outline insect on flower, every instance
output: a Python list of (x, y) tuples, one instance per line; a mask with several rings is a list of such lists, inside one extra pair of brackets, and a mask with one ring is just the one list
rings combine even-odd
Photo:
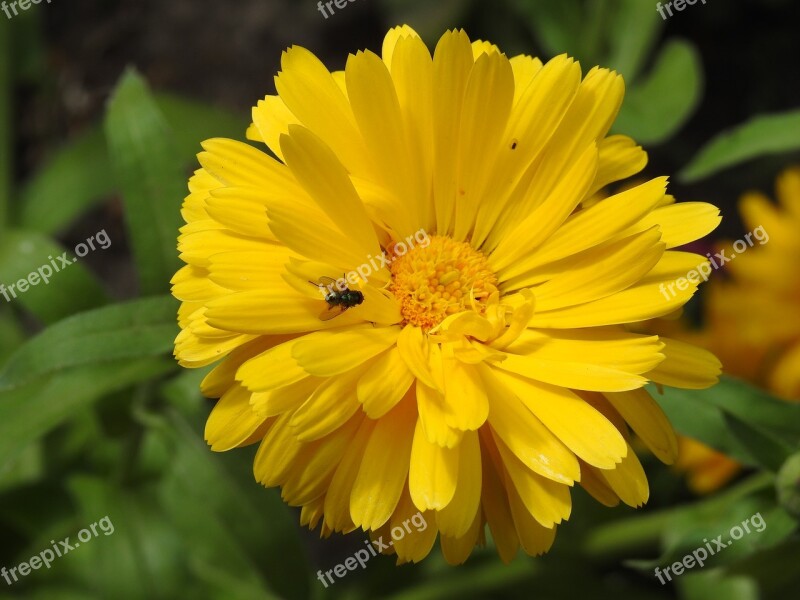
[(351, 290), (345, 286), (340, 285), (338, 281), (328, 277), (322, 276), (317, 283), (309, 281), (312, 285), (318, 287), (328, 305), (327, 309), (320, 314), (319, 318), (324, 321), (329, 320), (343, 313), (348, 309), (361, 304), (364, 300), (363, 293), (357, 290)]

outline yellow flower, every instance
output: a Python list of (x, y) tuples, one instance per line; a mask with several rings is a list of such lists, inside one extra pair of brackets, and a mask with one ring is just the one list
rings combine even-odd
[(184, 207), (179, 249), (187, 265), (174, 276), (174, 295), (182, 301), (176, 356), (186, 368), (219, 363), (201, 385), (206, 396), (220, 398), (207, 421), (206, 437), (215, 452), (260, 442), (254, 465), (255, 478), (266, 486), (280, 486), (286, 503), (302, 507), (301, 521), (328, 534), (361, 529), (386, 539), (419, 511), (429, 526), (394, 540), (399, 562), (422, 560), (439, 537), (444, 556), (450, 563), (462, 563), (490, 531), (501, 559), (509, 562), (519, 548), (534, 556), (550, 549), (557, 524), (571, 515), (570, 487), (577, 482), (603, 504), (643, 505), (649, 494), (645, 473), (630, 446), (628, 426), (666, 463), (676, 456), (676, 437), (662, 412), (642, 386), (651, 381), (696, 389), (714, 384), (720, 364), (708, 353), (677, 341), (633, 333), (626, 326), (676, 311), (696, 292), (696, 281), (667, 300), (659, 289), (706, 261), (704, 257), (671, 250), (715, 229), (719, 211), (703, 203), (673, 204), (663, 176), (599, 201), (596, 191), (643, 169), (647, 155), (627, 136), (606, 136), (623, 99), (623, 80), (614, 72), (594, 67), (582, 80), (579, 64), (563, 55), (544, 63), (526, 55), (509, 59), (490, 43), (471, 42), (462, 30), (444, 33), (433, 56), (413, 30), (400, 26), (387, 33), (381, 57), (368, 51), (349, 56), (345, 71), (330, 73), (311, 52), (295, 46), (284, 53), (276, 91), (256, 105), (247, 138), (267, 145), (277, 159), (244, 143), (225, 139), (207, 140)]
[(740, 213), (751, 238), (752, 246), (725, 265), (731, 277), (731, 281), (716, 281), (709, 288), (707, 337), (710, 345), (723, 356), (726, 372), (749, 380), (788, 400), (800, 400), (800, 237), (800, 167), (783, 171), (776, 181), (778, 207), (761, 193), (751, 192), (744, 195), (740, 203)]
[(678, 436), (678, 457), (675, 463), (675, 469), (686, 474), (686, 479), (688, 487), (697, 494), (705, 494), (713, 492), (725, 485), (741, 471), (741, 465), (736, 461), (691, 437)]
[[(726, 372), (746, 380), (790, 401), (800, 401), (800, 238), (800, 167), (784, 171), (778, 178), (776, 184), (779, 208), (762, 194), (754, 192), (745, 194), (740, 203), (740, 212), (753, 245), (725, 265), (732, 279), (728, 281), (716, 280), (710, 285), (705, 330), (692, 339), (707, 347), (721, 357)], [(740, 464), (724, 455), (693, 440), (681, 440), (681, 451), (675, 467), (688, 473), (690, 487), (700, 493), (712, 491), (722, 486), (740, 471)], [(731, 252), (731, 243), (723, 246)]]

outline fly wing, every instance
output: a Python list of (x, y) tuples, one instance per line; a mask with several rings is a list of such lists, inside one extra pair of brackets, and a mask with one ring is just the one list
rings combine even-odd
[(324, 321), (328, 321), (341, 314), (348, 308), (340, 304), (330, 305), (319, 316), (320, 320)]
[(318, 281), (318, 285), (326, 287), (335, 287), (337, 283), (337, 280), (330, 277), (325, 276), (321, 276)]

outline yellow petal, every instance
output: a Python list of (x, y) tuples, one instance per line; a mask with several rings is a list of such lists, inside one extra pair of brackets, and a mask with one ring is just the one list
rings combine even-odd
[(440, 235), (452, 233), (454, 214), (454, 205), (457, 195), (457, 170), (458, 158), (453, 149), (460, 147), (459, 134), (464, 95), (469, 75), (473, 65), (472, 47), (469, 39), (464, 31), (448, 31), (440, 39), (435, 50), (433, 60), (433, 85), (434, 161), (435, 165), (434, 178), (434, 203), (436, 210), (436, 229)]
[(294, 466), (294, 462), (304, 446), (293, 435), (288, 423), (292, 413), (287, 413), (276, 420), (262, 440), (254, 459), (253, 469), (256, 480), (266, 487), (272, 487), (283, 484)]
[(416, 382), (416, 396), (420, 421), (429, 441), (443, 447), (452, 448), (458, 444), (464, 432), (448, 425), (448, 413), (443, 394), (419, 381)]
[(291, 471), (282, 488), (282, 496), (287, 503), (293, 506), (301, 506), (323, 496), (330, 482), (339, 463), (363, 419), (363, 415), (357, 414), (340, 428), (326, 437), (303, 447), (295, 462), (295, 467)]
[(689, 389), (704, 389), (716, 384), (720, 375), (722, 366), (719, 360), (711, 353), (701, 348), (676, 340), (661, 337), (660, 339), (665, 346), (663, 352), (666, 359), (646, 375), (655, 382), (674, 387)]
[(497, 471), (490, 454), (490, 448), (487, 444), (487, 440), (491, 440), (491, 434), (487, 432), (482, 436), (482, 465), (483, 469), (482, 478), (483, 483), (481, 500), (484, 516), (492, 535), (499, 555), (502, 561), (507, 564), (514, 558), (519, 548), (519, 539), (509, 505), (508, 495), (505, 490), (504, 483)]
[(227, 331), (257, 334), (271, 334), (294, 333), (347, 326), (363, 321), (354, 308), (329, 321), (321, 321), (319, 316), (324, 310), (326, 305), (323, 299), (315, 300), (306, 298), (285, 289), (279, 289), (244, 291), (222, 297), (208, 303), (207, 318), (210, 325)]
[(473, 367), (454, 358), (445, 360), (444, 368), (446, 373), (445, 388), (446, 422), (451, 427), (462, 430), (476, 430), (485, 423), (489, 412), (489, 405), (487, 392), (478, 371)]
[[(395, 46), (391, 62), (387, 61), (405, 122), (411, 152), (410, 161), (417, 178), (417, 185), (425, 185), (425, 193), (411, 198), (403, 198), (401, 202), (393, 201), (403, 219), (395, 218), (396, 222), (404, 224), (402, 229), (398, 227), (395, 232), (420, 226), (427, 231), (435, 231), (434, 211), (429, 192), (432, 182), (434, 162), (433, 155), (434, 144), (433, 105), (433, 62), (430, 53), (422, 40), (415, 34), (400, 39)], [(417, 224), (410, 222), (409, 214), (418, 215)], [(417, 207), (410, 211), (402, 210), (411, 203)]]
[(299, 365), (309, 374), (322, 377), (337, 375), (350, 370), (373, 358), (394, 344), (400, 332), (400, 327), (372, 327), (368, 325), (329, 331), (316, 332), (302, 337), (293, 347), (293, 356)]
[(620, 499), (614, 492), (604, 478), (600, 475), (600, 471), (592, 467), (581, 461), (581, 477), (580, 486), (597, 501), (603, 505), (609, 507), (613, 507), (619, 505)]
[(296, 339), (275, 346), (247, 360), (238, 370), (235, 378), (253, 392), (263, 392), (289, 385), (307, 377), (307, 373), (298, 365), (292, 354), (293, 347), (297, 340)]
[(325, 522), (333, 531), (348, 531), (355, 527), (350, 515), (350, 501), (352, 490), (365, 454), (366, 448), (377, 422), (370, 419), (363, 419), (357, 433), (351, 438), (349, 446), (345, 451), (327, 490), (325, 498)]
[(317, 390), (324, 380), (320, 378), (308, 377), (291, 384), (264, 392), (254, 392), (251, 399), (251, 405), (254, 411), (263, 416), (277, 416), (287, 412), (296, 410)]
[(484, 198), (486, 187), (490, 180), (492, 163), (487, 160), (487, 155), (492, 157), (504, 141), (504, 134), (512, 105), (514, 90), (513, 73), (508, 59), (497, 51), (478, 56), (471, 71), (465, 88), (461, 116), (458, 150), (458, 178), (453, 239), (464, 241), (473, 229), (479, 205)]
[(367, 529), (374, 530), (386, 523), (394, 512), (408, 476), (411, 449), (416, 421), (416, 410), (407, 397), (377, 423), (364, 452), (365, 459), (361, 465), (353, 487), (350, 503), (351, 516), (355, 525)]
[(509, 121), (505, 137), (507, 144), (503, 145), (495, 160), (495, 173), (487, 189), (494, 190), (493, 200), (481, 203), (472, 240), (473, 246), (491, 249), (506, 235), (506, 226), (516, 226), (519, 220), (505, 220), (503, 216), (510, 201), (512, 192), (516, 187), (520, 197), (523, 190), (527, 190), (530, 180), (523, 177), (525, 172), (543, 151), (574, 98), (581, 79), (580, 66), (573, 60), (563, 55), (552, 59), (534, 74), (533, 78), (515, 102)]
[[(360, 52), (347, 58), (346, 77), (348, 93), (357, 124), (376, 170), (375, 179), (404, 203), (407, 211), (415, 211), (416, 202), (405, 203), (405, 199), (418, 197), (428, 191), (427, 183), (419, 179), (419, 175), (411, 166), (411, 150), (404, 126), (400, 105), (389, 70), (382, 60), (372, 52)], [(419, 223), (419, 216), (411, 212), (408, 230), (394, 232), (403, 237), (413, 233), (413, 224)], [(351, 216), (345, 209), (342, 213), (346, 219)]]
[(459, 452), (457, 448), (445, 448), (429, 441), (423, 428), (421, 420), (418, 420), (415, 429), (410, 461), (409, 480), (409, 491), (415, 506), (420, 510), (442, 509), (450, 503), (455, 493), (459, 464)]
[(267, 95), (264, 99), (260, 100), (252, 110), (253, 127), (270, 149), (282, 161), (283, 155), (280, 146), (280, 137), (288, 133), (289, 126), (300, 122), (289, 109), (281, 98), (276, 95)]
[(482, 477), (480, 443), (478, 433), (473, 431), (466, 431), (456, 449), (459, 454), (457, 480), (455, 492), (451, 501), (447, 506), (436, 512), (436, 521), (441, 534), (457, 538), (468, 534), (475, 524), (475, 519), (480, 517), (479, 508), (480, 504)]
[(648, 382), (642, 374), (648, 372), (665, 359), (660, 352), (662, 345), (657, 336), (644, 336), (609, 330), (593, 329), (552, 332), (537, 331), (529, 329), (507, 348), (504, 360), (497, 363), (496, 368), (531, 379), (561, 387), (593, 391), (620, 391), (640, 388)]
[(296, 177), (300, 184), (320, 208), (339, 229), (349, 235), (351, 244), (359, 249), (366, 261), (367, 255), (380, 255), (380, 248), (373, 228), (346, 170), (332, 151), (322, 140), (307, 129), (300, 126), (290, 126), (289, 134), (280, 140), (287, 164)]
[(646, 215), (633, 227), (632, 231), (642, 230), (657, 225), (662, 232), (662, 241), (670, 248), (684, 245), (701, 238), (713, 231), (718, 226), (722, 219), (719, 209), (711, 204), (696, 202), (682, 202), (659, 208)]
[(540, 476), (527, 468), (508, 448), (501, 440), (495, 438), (498, 450), (510, 479), (506, 486), (513, 485), (520, 497), (528, 513), (540, 524), (544, 527), (551, 528), (563, 520), (568, 519), (571, 511), (571, 502), (569, 488), (565, 485)]
[(410, 370), (418, 380), (427, 386), (441, 392), (443, 387), (434, 379), (429, 360), (429, 343), (424, 337), (421, 328), (414, 326), (407, 325), (403, 329), (397, 339), (397, 346), (403, 359)]
[(393, 55), (396, 46), (401, 39), (408, 37), (420, 38), (414, 29), (409, 26), (404, 24), (404, 25), (391, 28), (384, 37), (382, 48), (382, 57), (387, 67), (391, 67), (393, 62)]
[(645, 389), (639, 389), (625, 392), (609, 393), (604, 395), (651, 451), (663, 462), (667, 464), (672, 464), (677, 456), (678, 449), (676, 436), (672, 427), (662, 410)]
[[(473, 521), (464, 535), (453, 537), (447, 535), (442, 532), (440, 536), (440, 541), (442, 553), (447, 563), (454, 566), (464, 563), (470, 555), (476, 545), (480, 543), (480, 535), (483, 531), (481, 513), (479, 511), (475, 513)], [(437, 524), (438, 519), (442, 512), (437, 513)]]
[(516, 377), (498, 372), (497, 377), (513, 391), (533, 414), (562, 442), (579, 457), (591, 465), (608, 469), (613, 468), (627, 454), (627, 444), (618, 430), (600, 413), (570, 390)]
[(349, 172), (362, 176), (369, 175), (367, 155), (348, 100), (322, 62), (305, 48), (294, 46), (283, 53), (281, 62), (282, 70), (275, 80), (276, 88), (280, 97), (297, 120), (322, 140), (341, 161)]
[(619, 465), (612, 469), (599, 471), (602, 476), (621, 500), (626, 504), (633, 507), (639, 507), (646, 503), (649, 497), (649, 487), (645, 473), (632, 448), (628, 447), (628, 452)]
[(251, 392), (239, 385), (234, 385), (223, 395), (215, 405), (208, 418), (205, 430), (205, 438), (211, 446), (212, 451), (222, 452), (238, 446), (263, 424), (266, 418), (255, 413), (250, 406), (250, 400)]
[(430, 552), (435, 542), (438, 533), (434, 524), (434, 511), (429, 511), (421, 513), (411, 500), (408, 491), (404, 491), (396, 510), (389, 521), (390, 533), (394, 548), (398, 557), (397, 564), (412, 562), (417, 563), (426, 557)]
[(244, 235), (276, 241), (275, 237), (270, 230), (266, 207), (263, 192), (248, 188), (228, 187), (210, 191), (206, 203), (207, 214), (233, 231)]
[(595, 193), (611, 183), (629, 178), (642, 170), (647, 165), (647, 153), (630, 138), (623, 135), (613, 135), (605, 138), (599, 143), (599, 157), (597, 174), (593, 185), (589, 193), (590, 195)]
[(541, 69), (543, 65), (540, 59), (525, 55), (518, 55), (509, 59), (514, 77), (515, 87), (513, 105), (517, 104), (526, 90), (533, 80), (536, 75)]
[(496, 373), (483, 368), (482, 376), (491, 391), (489, 421), (491, 427), (508, 447), (527, 467), (543, 476), (558, 482), (569, 484), (578, 479), (580, 475), (578, 463), (575, 457), (560, 440), (537, 419), (511, 391)]
[(623, 79), (615, 73), (605, 69), (593, 68), (581, 83), (569, 107), (549, 141), (547, 149), (536, 163), (530, 186), (525, 193), (501, 215), (496, 229), (498, 233), (514, 226), (550, 195), (556, 186), (568, 177), (568, 173), (588, 145), (598, 142), (607, 132), (621, 104), (624, 91)]
[(301, 441), (312, 441), (327, 435), (345, 424), (360, 407), (355, 391), (355, 384), (368, 364), (363, 367), (328, 379), (317, 388), (304, 404), (295, 411), (289, 425), (294, 428), (296, 437)]
[(674, 296), (670, 295), (665, 286), (667, 282), (640, 283), (606, 298), (576, 306), (534, 313), (528, 327), (563, 329), (594, 327), (639, 322), (667, 315), (682, 307), (696, 292), (698, 285), (697, 281), (688, 280), (684, 290), (677, 289)]
[(534, 519), (526, 508), (516, 489), (512, 486), (508, 486), (509, 504), (514, 524), (523, 550), (530, 556), (538, 556), (548, 551), (554, 542), (557, 527), (548, 528), (541, 525)]
[(399, 350), (395, 347), (390, 349), (379, 357), (372, 366), (359, 380), (357, 386), (357, 395), (367, 416), (372, 419), (378, 419), (382, 417), (395, 406), (408, 391), (414, 380), (414, 376), (401, 358)]
[(637, 221), (651, 210), (664, 195), (666, 188), (666, 178), (661, 177), (610, 197), (589, 208), (576, 213), (543, 244), (538, 248), (537, 252), (526, 261), (524, 267), (528, 269), (564, 258), (604, 242)]
[(559, 228), (585, 197), (594, 178), (597, 166), (597, 149), (595, 144), (591, 142), (577, 159), (563, 179), (551, 190), (550, 195), (511, 228), (489, 257), (489, 261), (502, 280), (524, 273), (522, 258), (532, 252)]

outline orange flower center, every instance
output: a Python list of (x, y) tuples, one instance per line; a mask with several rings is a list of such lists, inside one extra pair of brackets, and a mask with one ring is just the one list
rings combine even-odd
[(492, 293), (497, 291), (497, 277), (491, 270), (485, 256), (465, 242), (458, 242), (444, 236), (430, 236), (430, 243), (424, 247), (418, 245), (403, 255), (394, 255), (390, 268), (393, 278), (389, 288), (399, 301), (404, 322), (418, 326), (427, 331), (436, 326), (449, 315), (468, 310), (475, 310), (481, 314), (485, 309), (485, 301)]

